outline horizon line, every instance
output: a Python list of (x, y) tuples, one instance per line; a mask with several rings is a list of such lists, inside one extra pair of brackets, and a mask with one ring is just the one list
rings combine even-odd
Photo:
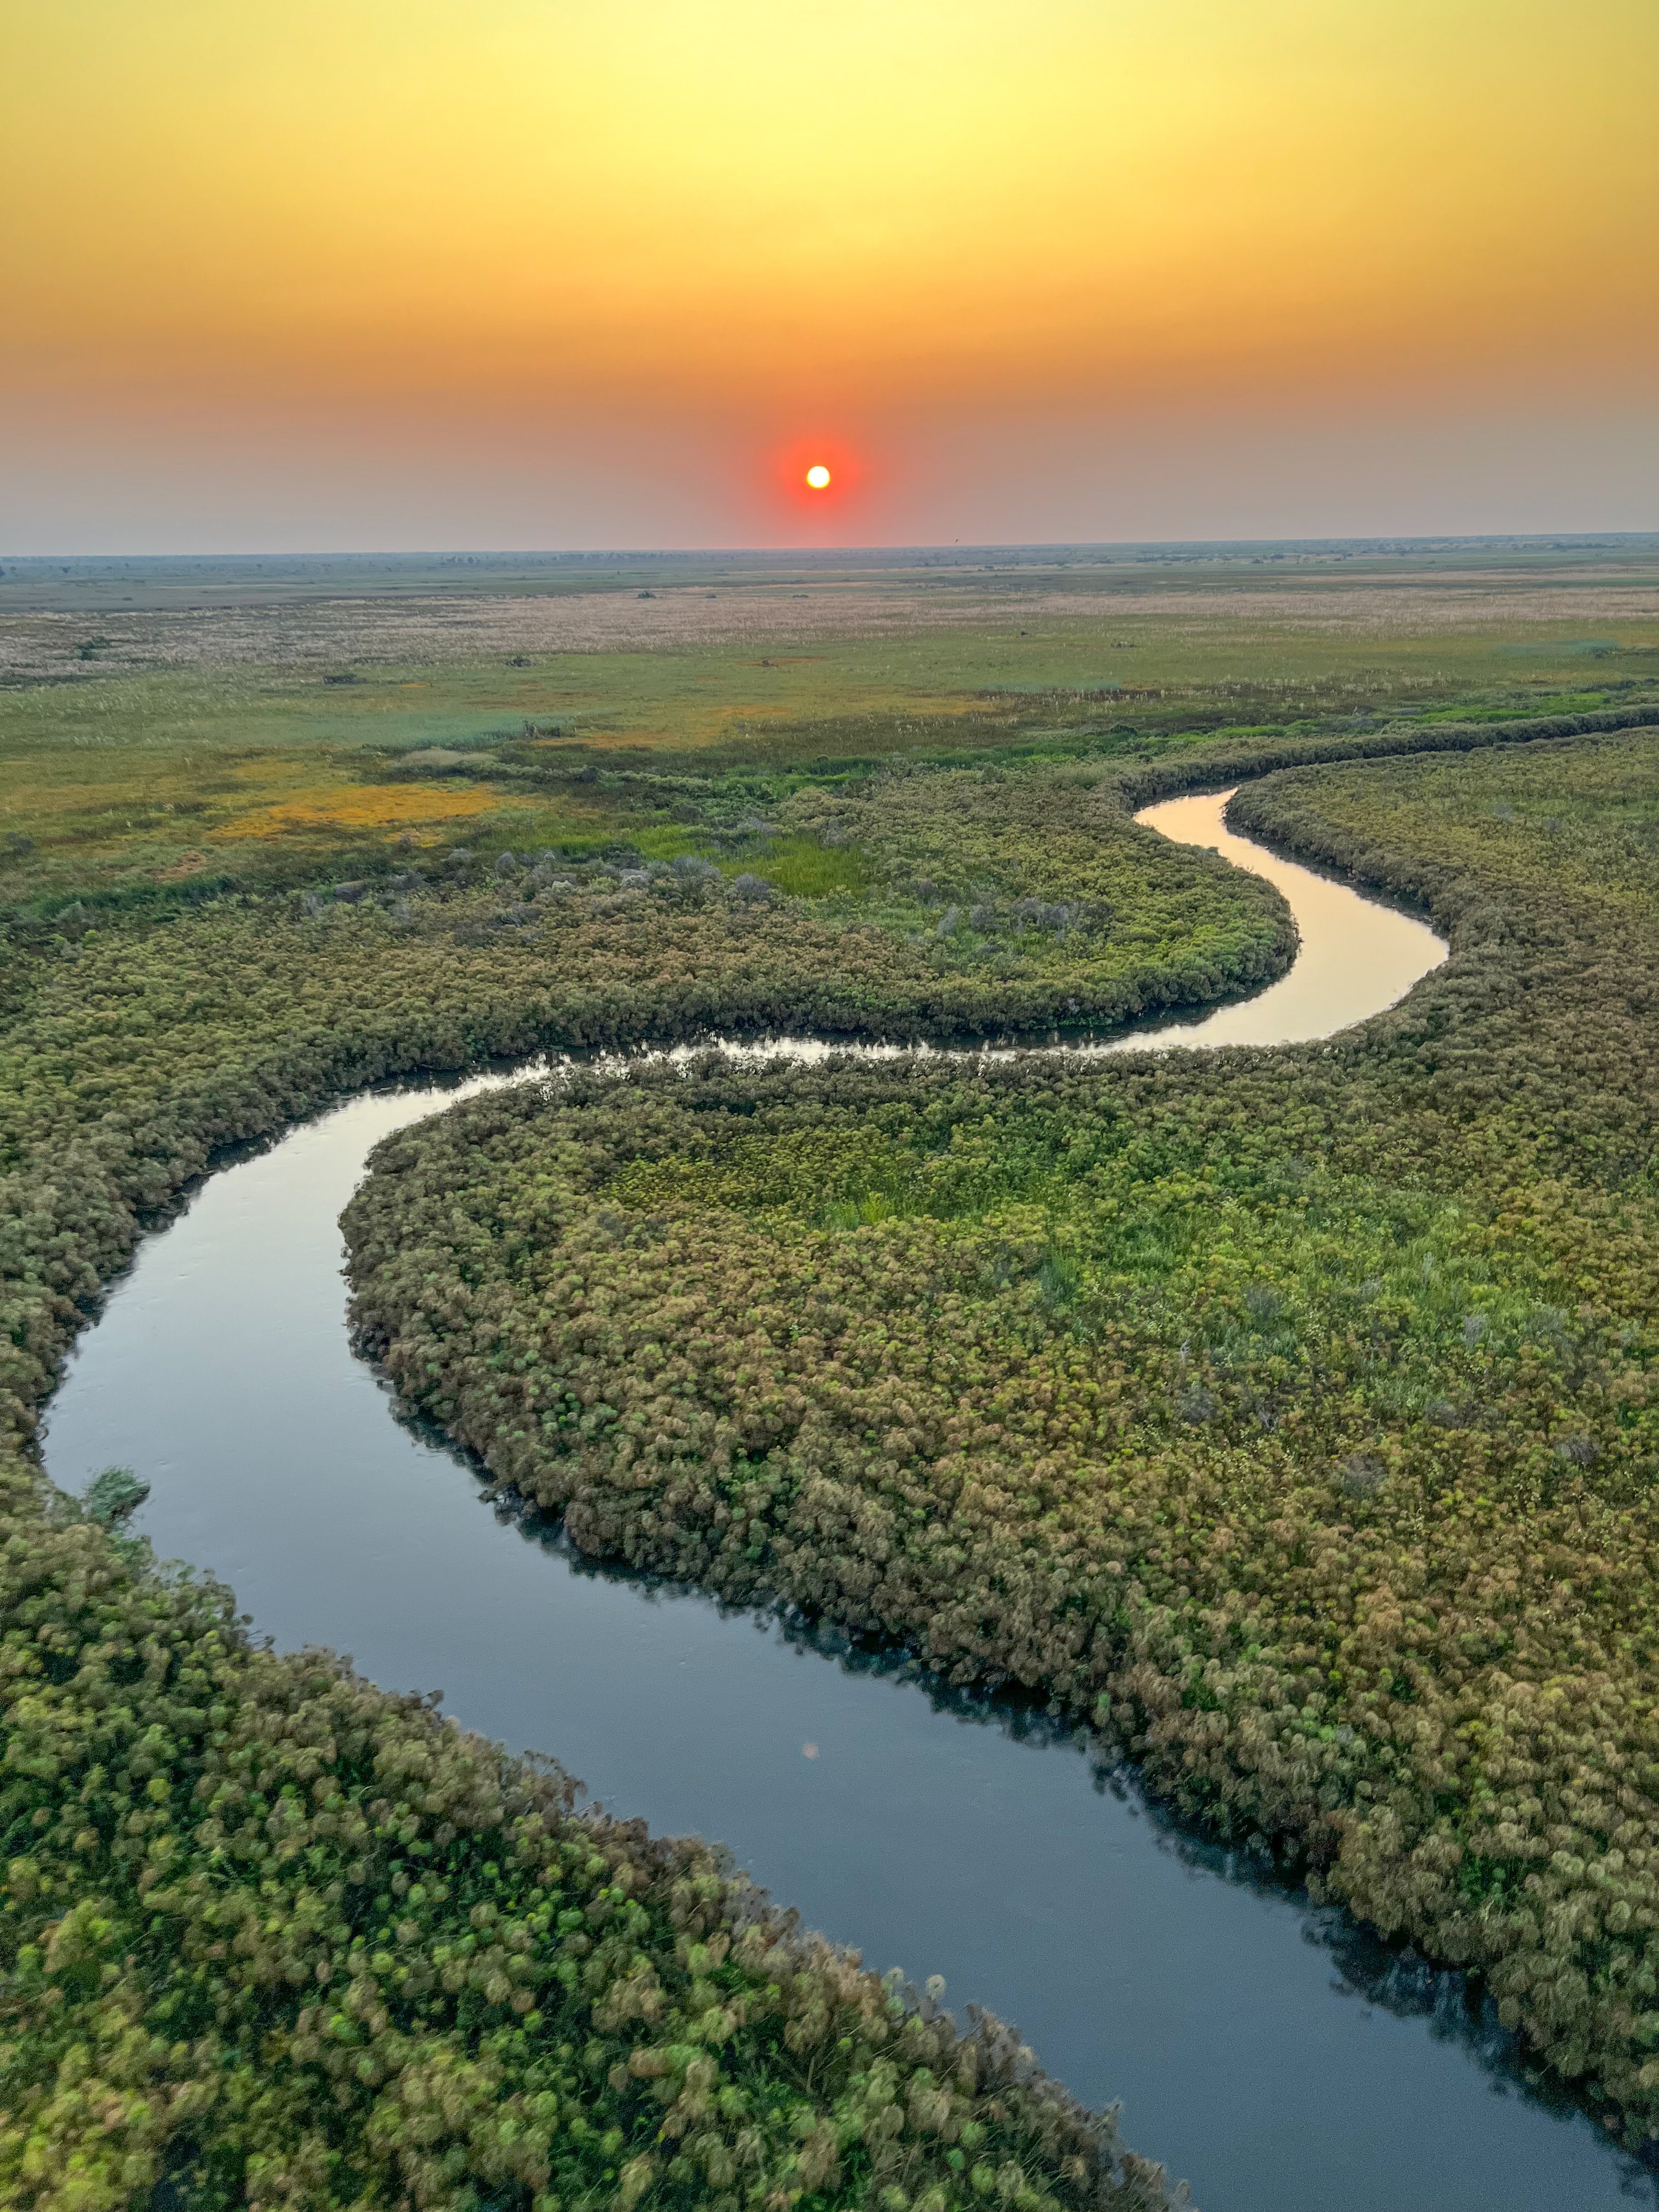
[(1099, 540), (962, 541), (832, 546), (802, 545), (554, 547), (433, 546), (395, 549), (371, 547), (284, 552), (266, 549), (211, 551), (63, 553), (0, 551), (0, 570), (9, 563), (56, 566), (229, 562), (287, 562), (532, 560), (582, 562), (616, 560), (850, 559), (905, 556), (1079, 554), (1090, 555), (1268, 549), (1302, 551), (1357, 549), (1373, 550), (1432, 547), (1528, 546), (1563, 550), (1659, 543), (1659, 529), (1616, 532), (1560, 528), (1543, 531), (1384, 533), (1336, 536)]

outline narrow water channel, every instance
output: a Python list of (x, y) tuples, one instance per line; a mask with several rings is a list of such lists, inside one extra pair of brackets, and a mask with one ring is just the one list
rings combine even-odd
[[(946, 1976), (951, 2005), (976, 2000), (1017, 2024), (1046, 2066), (1088, 2101), (1121, 2100), (1126, 2140), (1188, 2181), (1201, 2212), (1589, 2212), (1656, 2198), (1650, 2178), (1617, 2154), (1580, 2112), (1540, 2102), (1513, 2073), (1508, 2043), (1450, 1976), (1433, 1976), (1297, 1896), (1266, 1887), (1149, 1808), (1127, 1779), (1096, 1772), (1079, 1742), (1018, 1708), (939, 1695), (914, 1669), (885, 1666), (769, 1616), (726, 1612), (698, 1595), (597, 1570), (492, 1506), (453, 1455), (398, 1424), (375, 1376), (349, 1353), (337, 1218), (380, 1137), (452, 1103), (474, 1083), (364, 1094), (210, 1177), (174, 1224), (148, 1239), (75, 1353), (45, 1435), (49, 1473), (72, 1491), (107, 1463), (131, 1465), (153, 1487), (136, 1523), (163, 1557), (182, 1558), (228, 1580), (258, 1629), (283, 1646), (329, 1644), (388, 1687), (443, 1690), (453, 1715), (514, 1747), (552, 1752), (611, 1809), (723, 1839), (758, 1881), (876, 1967)], [(1381, 1010), (1445, 955), (1431, 931), (1225, 831), (1222, 796), (1148, 809), (1153, 825), (1272, 877), (1296, 910), (1303, 946), (1291, 975), (1250, 1002), (1105, 1048), (1283, 1042), (1320, 1036)]]

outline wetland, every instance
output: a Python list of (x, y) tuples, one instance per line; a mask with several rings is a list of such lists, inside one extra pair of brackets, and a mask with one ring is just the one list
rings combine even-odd
[[(329, 721), (306, 734), (223, 737), (115, 672), (9, 694), (42, 798), (10, 833), (7, 1020), (8, 1763), (9, 2163), (31, 2202), (581, 2203), (1164, 2203), (1170, 2185), (1123, 2142), (1193, 2178), (1203, 2204), (1589, 2203), (1644, 2188), (1650, 2037), (1647, 1762), (1655, 704), (1624, 577), (1603, 643), (1637, 658), (1589, 690), (1556, 605), (1505, 575), (1499, 615), (1446, 606), (1437, 635), (1480, 634), (1480, 665), (1425, 672), (1414, 618), (1355, 660), (1318, 629), (1213, 639), (1225, 684), (1189, 665), (1133, 703), (1085, 678), (1109, 617), (1074, 597), (1063, 642), (1025, 641), (1031, 689), (938, 691), (921, 622), (881, 647), (928, 706), (849, 693), (794, 707), (600, 742), (511, 725), (454, 764)], [(1128, 818), (1239, 784), (1230, 824), (1431, 918), (1370, 907), (1403, 963), (1335, 962), (1368, 999), (1287, 1012), (1322, 941), (1269, 883)], [(807, 1030), (857, 1042), (999, 1039), (997, 1051), (650, 1056), (641, 1046)], [(580, 1049), (625, 1055), (463, 1097), (371, 1087)], [(276, 1147), (216, 1173), (120, 1282), (46, 1419), (40, 1414), (100, 1290), (216, 1160), (299, 1123)], [(917, 1977), (881, 1981), (763, 1906), (728, 1858), (661, 1830), (715, 1835), (806, 1920)], [(346, 1347), (331, 1215), (346, 1200), (354, 1328), (412, 1426)], [(605, 1800), (586, 1808), (518, 1749), (554, 1753)], [(83, 1487), (101, 1462), (131, 1464), (151, 1492)], [(1176, 617), (1118, 575), (1113, 617)], [(147, 1539), (234, 1587), (155, 1569)], [(410, 1696), (434, 1689), (497, 1751)]]

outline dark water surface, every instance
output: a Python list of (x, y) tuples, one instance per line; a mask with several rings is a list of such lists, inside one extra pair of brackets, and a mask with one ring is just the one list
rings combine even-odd
[[(1088, 2101), (1122, 2100), (1126, 2139), (1189, 2181), (1202, 2212), (1587, 2212), (1659, 2197), (1579, 2112), (1540, 2103), (1510, 2070), (1509, 2044), (1452, 1976), (1433, 1976), (1297, 1897), (1263, 1886), (1146, 1807), (1130, 1781), (1097, 1771), (1078, 1741), (1019, 1709), (938, 1695), (921, 1676), (765, 1618), (589, 1566), (493, 1508), (451, 1453), (399, 1425), (375, 1376), (348, 1352), (338, 1216), (380, 1138), (447, 1104), (474, 1084), (365, 1094), (210, 1177), (173, 1224), (148, 1239), (80, 1346), (49, 1413), (47, 1468), (72, 1491), (107, 1463), (131, 1465), (153, 1487), (136, 1523), (161, 1553), (215, 1571), (277, 1644), (331, 1644), (389, 1687), (444, 1690), (449, 1712), (512, 1746), (552, 1752), (611, 1809), (724, 1839), (758, 1881), (876, 1966), (947, 1977), (950, 2004), (979, 2001), (1018, 2025), (1047, 2067)], [(1304, 950), (1280, 985), (1156, 1042), (1271, 1042), (1321, 1035), (1390, 1004), (1445, 950), (1424, 926), (1225, 835), (1214, 798), (1148, 810), (1156, 825), (1272, 874), (1297, 907)]]

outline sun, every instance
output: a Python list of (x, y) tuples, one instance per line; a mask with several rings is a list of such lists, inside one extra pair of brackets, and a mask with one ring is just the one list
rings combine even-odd
[(820, 463), (810, 466), (805, 472), (805, 483), (815, 490), (822, 490), (828, 487), (831, 480), (831, 472), (828, 467)]

